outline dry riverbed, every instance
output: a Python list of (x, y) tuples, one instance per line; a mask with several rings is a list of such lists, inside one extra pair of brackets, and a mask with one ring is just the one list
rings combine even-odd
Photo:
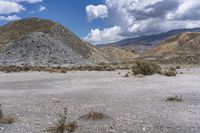
[[(169, 77), (158, 75), (149, 76), (142, 78), (137, 78), (133, 76), (125, 77), (126, 71), (104, 72), (67, 72), (66, 74), (46, 73), (41, 72), (15, 73), (0, 73), (0, 103), (2, 103), (4, 114), (12, 116), (16, 118), (16, 122), (10, 125), (6, 125), (0, 124), (0, 133), (44, 133), (48, 127), (54, 126), (57, 121), (57, 114), (62, 113), (64, 108), (67, 108), (67, 121), (76, 121), (78, 126), (74, 133), (147, 133), (179, 133), (200, 132), (200, 68), (191, 68), (189, 69), (182, 69), (178, 71), (184, 74), (179, 74), (175, 77)], [(92, 111), (100, 112), (109, 117), (99, 120), (88, 120), (80, 119), (80, 117)], [(168, 96), (173, 96), (175, 95), (182, 95), (183, 101), (181, 102), (167, 102), (165, 101)]]

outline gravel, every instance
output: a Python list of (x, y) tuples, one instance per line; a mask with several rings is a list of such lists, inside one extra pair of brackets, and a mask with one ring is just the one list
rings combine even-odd
[(2, 53), (0, 53), (0, 65), (3, 66), (18, 65), (45, 66), (60, 65), (79, 64), (77, 65), (83, 64), (87, 64), (90, 62), (84, 58), (73, 50), (67, 45), (60, 41), (53, 38), (49, 35), (41, 32), (34, 32), (16, 40), (10, 44), (8, 44), (12, 46), (6, 51)]
[[(121, 75), (117, 72), (67, 72), (66, 74), (48, 73), (39, 73), (35, 72), (23, 73), (0, 73), (0, 103), (2, 103), (3, 110), (5, 115), (10, 115), (16, 117), (17, 122), (11, 125), (0, 125), (0, 133), (43, 133), (49, 127), (53, 127), (57, 120), (57, 113), (62, 113), (64, 108), (68, 109), (67, 121), (77, 121), (78, 126), (79, 126), (75, 133), (151, 133), (179, 133), (200, 132), (200, 68), (191, 68), (189, 69), (180, 69), (185, 74), (179, 74), (175, 77), (167, 77), (159, 75), (148, 76), (143, 78), (137, 78), (133, 76), (126, 78), (123, 76), (128, 72), (124, 71), (120, 71)], [(78, 119), (82, 116), (91, 111), (97, 111), (103, 113), (110, 118), (96, 121)], [(184, 102), (167, 102), (165, 101), (168, 96), (177, 95), (182, 95)]]

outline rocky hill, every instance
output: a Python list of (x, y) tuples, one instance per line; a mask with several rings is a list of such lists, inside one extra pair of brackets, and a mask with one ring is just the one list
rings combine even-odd
[(102, 47), (111, 46), (123, 48), (130, 48), (135, 50), (139, 52), (140, 51), (145, 51), (150, 49), (155, 45), (168, 38), (172, 36), (187, 32), (200, 32), (200, 28), (195, 28), (191, 29), (181, 29), (173, 30), (163, 33), (156, 34), (145, 36), (138, 37), (134, 38), (130, 38), (122, 40), (118, 42), (116, 42), (109, 44), (98, 45), (98, 47)]
[(104, 48), (99, 48), (100, 50), (101, 51), (107, 56), (114, 62), (122, 62), (131, 61), (140, 56), (135, 52), (136, 51), (129, 49), (127, 49), (123, 48), (125, 49), (113, 47), (102, 47)]
[(194, 60), (194, 62), (199, 62), (200, 64), (200, 32), (194, 33), (190, 32), (186, 32), (175, 36), (173, 36), (163, 41), (159, 44), (144, 54), (145, 57), (157, 58), (170, 59), (174, 59), (174, 61), (179, 61), (190, 60), (190, 61)]
[(49, 20), (40, 19), (36, 18), (28, 18), (22, 20), (11, 22), (4, 26), (0, 27), (0, 65), (31, 65), (44, 66), (63, 65), (84, 64), (104, 62), (109, 62), (109, 59), (93, 46), (83, 41), (66, 28), (59, 24)]

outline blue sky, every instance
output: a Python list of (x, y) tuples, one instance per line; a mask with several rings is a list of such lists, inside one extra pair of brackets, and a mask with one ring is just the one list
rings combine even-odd
[(50, 19), (60, 23), (73, 32), (81, 38), (93, 44), (97, 44), (108, 43), (118, 41), (127, 38), (140, 36), (159, 33), (168, 31), (174, 29), (187, 28), (191, 28), (200, 27), (200, 0), (56, 0), (0, 0), (0, 26), (10, 21), (24, 18), (29, 17), (36, 17)]
[[(26, 9), (27, 10), (16, 14), (21, 18), (32, 17), (36, 17), (50, 19), (60, 23), (72, 31), (77, 35), (82, 38), (83, 38), (89, 33), (90, 29), (96, 28), (97, 24), (99, 28), (103, 28), (107, 25), (103, 21), (99, 21), (89, 22), (87, 18), (87, 13), (86, 15), (85, 9), (87, 5), (92, 4), (98, 5), (103, 3), (102, 0), (58, 0), (58, 2), (55, 0), (43, 0), (43, 2), (40, 2), (32, 4), (25, 2), (19, 3), (22, 4)], [(46, 8), (45, 10), (40, 12), (38, 11), (40, 7), (40, 6), (44, 6)], [(1, 19), (0, 24), (2, 25), (8, 22), (9, 21), (2, 21)], [(16, 13), (13, 13), (9, 15), (13, 15)]]

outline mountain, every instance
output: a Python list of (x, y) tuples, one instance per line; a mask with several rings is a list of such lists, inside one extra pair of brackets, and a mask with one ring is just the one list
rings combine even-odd
[(12, 22), (0, 27), (0, 65), (28, 65), (47, 66), (51, 65), (51, 66), (75, 64), (86, 64), (104, 62), (109, 62), (109, 59), (105, 56), (97, 49), (89, 43), (83, 41), (74, 34), (69, 30), (63, 26), (57, 23), (50, 20), (46, 20), (37, 18), (28, 18), (26, 19), (20, 20)]
[(136, 38), (132, 38), (121, 40), (121, 41), (109, 44), (106, 44), (98, 45), (98, 47), (102, 47), (111, 46), (115, 47), (128, 48), (135, 49), (137, 51), (145, 51), (152, 48), (155, 44), (157, 44), (163, 40), (164, 40), (172, 36), (177, 35), (181, 33), (188, 32), (200, 32), (200, 28), (194, 28), (192, 29), (184, 29), (172, 30), (165, 33), (156, 34), (145, 36), (138, 37)]
[(143, 57), (150, 58), (161, 59), (170, 60), (176, 62), (196, 62), (200, 63), (200, 32), (186, 32), (175, 36), (173, 36), (161, 42), (153, 48), (144, 53)]
[(134, 50), (122, 48), (110, 47), (102, 47), (104, 48), (99, 48), (102, 53), (103, 53), (107, 56), (114, 62), (127, 62), (132, 61), (136, 58), (140, 56), (134, 51)]

